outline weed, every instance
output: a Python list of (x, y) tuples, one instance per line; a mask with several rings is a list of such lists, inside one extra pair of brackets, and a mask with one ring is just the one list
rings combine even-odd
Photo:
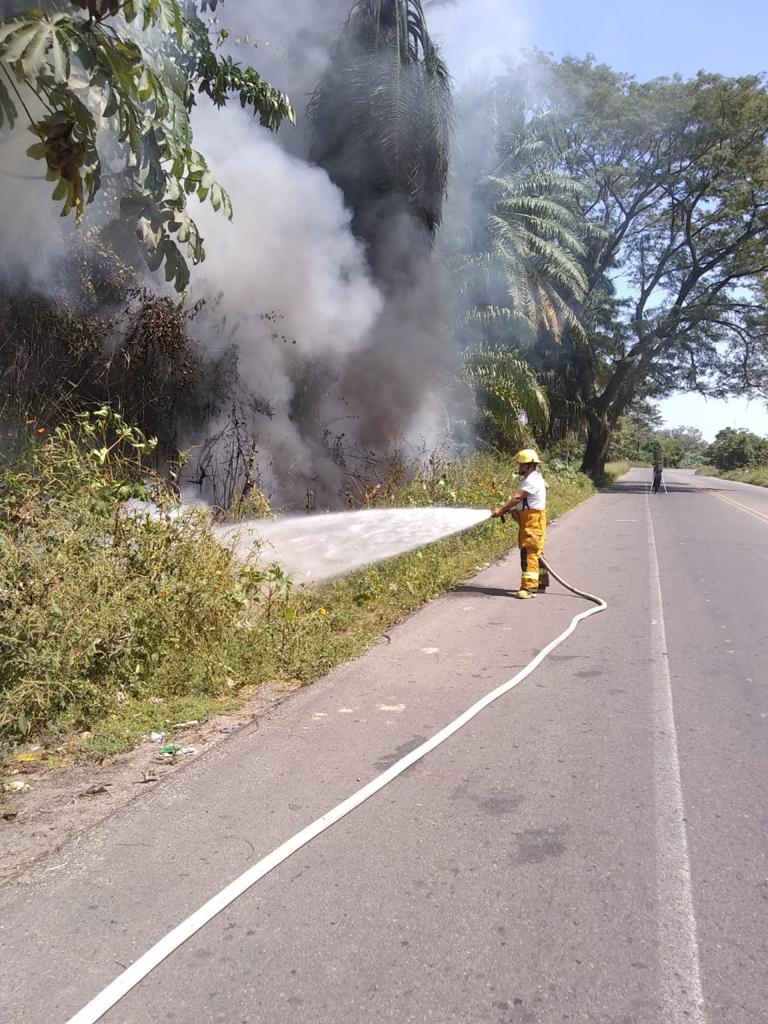
[(622, 461), (617, 461), (606, 463), (604, 470), (604, 482), (607, 484), (613, 482), (628, 472), (631, 468), (631, 462), (624, 460)]
[[(240, 630), (261, 581), (248, 567), (242, 567), (212, 539), (206, 517), (199, 513), (178, 514), (166, 489), (144, 472), (143, 460), (152, 443), (109, 410), (99, 410), (55, 431), (48, 440), (32, 442), (20, 463), (0, 476), (0, 738), (20, 739), (49, 730), (87, 729), (132, 701), (158, 696), (213, 696), (228, 692), (235, 669)], [(135, 497), (155, 499), (157, 511), (125, 514), (124, 501)]]
[(697, 475), (711, 476), (755, 485), (768, 487), (768, 465), (758, 466), (746, 469), (727, 471), (722, 471), (711, 465), (701, 467), (697, 471)]

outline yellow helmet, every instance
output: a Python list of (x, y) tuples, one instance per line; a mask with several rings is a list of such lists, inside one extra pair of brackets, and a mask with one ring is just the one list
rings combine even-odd
[(518, 452), (515, 457), (515, 461), (519, 464), (540, 463), (539, 457), (536, 451), (532, 449), (523, 449)]

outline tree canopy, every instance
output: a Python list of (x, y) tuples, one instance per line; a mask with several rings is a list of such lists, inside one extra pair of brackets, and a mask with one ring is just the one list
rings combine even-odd
[(151, 270), (165, 264), (165, 276), (181, 292), (189, 281), (188, 259), (195, 264), (204, 258), (203, 242), (186, 206), (191, 195), (232, 217), (230, 198), (211, 172), (203, 155), (194, 148), (190, 113), (200, 93), (221, 108), (233, 95), (270, 130), (276, 130), (283, 119), (295, 119), (288, 97), (261, 79), (257, 72), (218, 51), (228, 34), (207, 17), (223, 0), (203, 0), (199, 5), (185, 0), (60, 0), (18, 14), (0, 7), (0, 129), (12, 129), (22, 116), (36, 140), (28, 150), (29, 157), (46, 162), (46, 178), (54, 184), (53, 199), (61, 204), (63, 217), (73, 212), (79, 224), (99, 192), (116, 223), (123, 225), (122, 241), (130, 245), (137, 233)]
[(422, 237), (430, 243), (440, 224), (448, 177), (448, 154), (453, 112), (450, 80), (442, 58), (430, 35), (422, 0), (357, 0), (352, 7), (327, 69), (314, 91), (307, 111), (312, 125), (311, 159), (324, 168), (342, 191), (354, 215), (353, 230), (369, 243), (371, 263), (379, 270), (379, 248), (391, 249), (392, 222), (405, 209), (423, 230)]
[(714, 442), (706, 451), (705, 456), (708, 461), (722, 471), (730, 471), (768, 464), (768, 438), (763, 438), (745, 429), (724, 428), (716, 434)]
[(642, 84), (590, 59), (555, 61), (538, 53), (516, 67), (495, 86), (499, 148), (502, 153), (523, 120), (543, 141), (550, 171), (579, 182), (571, 203), (582, 221), (584, 292), (572, 300), (573, 315), (584, 330), (565, 327), (560, 345), (553, 345), (552, 332), (541, 338), (532, 362), (568, 380), (567, 400), (579, 408), (588, 432), (583, 468), (597, 476), (604, 466), (613, 427), (635, 399), (664, 396), (674, 390), (696, 389), (712, 394), (759, 393), (766, 381), (765, 284), (768, 264), (768, 92), (762, 76), (731, 78), (701, 73), (694, 80), (660, 79)]

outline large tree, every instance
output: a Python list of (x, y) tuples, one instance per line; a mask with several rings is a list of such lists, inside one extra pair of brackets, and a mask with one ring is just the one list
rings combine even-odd
[(586, 422), (584, 469), (596, 477), (602, 472), (614, 426), (636, 398), (658, 396), (680, 388), (721, 394), (743, 391), (755, 394), (766, 381), (765, 276), (768, 272), (768, 102), (765, 79), (757, 75), (734, 79), (701, 73), (694, 80), (660, 79), (641, 84), (589, 59), (557, 62), (538, 54), (512, 72), (504, 84), (516, 117), (522, 94), (528, 118), (538, 119), (549, 143), (551, 168), (577, 179), (586, 191), (577, 198), (582, 214), (602, 231), (587, 240), (583, 265), (588, 287), (573, 312), (586, 331), (564, 331), (561, 355)]
[(254, 69), (242, 66), (218, 50), (228, 34), (204, 16), (218, 7), (223, 0), (73, 0), (49, 0), (30, 10), (30, 4), (4, 0), (0, 4), (0, 131), (12, 129), (22, 117), (35, 140), (28, 156), (45, 162), (47, 179), (55, 185), (52, 198), (62, 204), (62, 216), (73, 212), (80, 223), (88, 205), (99, 195), (124, 229), (122, 239), (130, 245), (138, 232), (147, 262), (153, 270), (164, 264), (166, 278), (182, 291), (188, 282), (188, 261), (198, 262), (204, 258), (203, 242), (187, 209), (187, 197), (193, 194), (231, 216), (230, 198), (213, 176), (203, 155), (194, 148), (190, 116), (198, 92), (206, 95), (220, 108), (233, 95), (269, 129), (276, 130), (283, 119), (295, 117), (287, 97), (262, 80)]

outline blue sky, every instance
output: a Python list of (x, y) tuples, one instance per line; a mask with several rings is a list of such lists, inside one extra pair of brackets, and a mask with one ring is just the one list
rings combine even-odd
[[(768, 2), (764, 0), (567, 0), (458, 0), (455, 6), (432, 10), (430, 18), (434, 35), (442, 40), (448, 64), (459, 83), (473, 73), (490, 74), (503, 67), (505, 58), (527, 47), (538, 47), (557, 56), (594, 54), (600, 60), (643, 79), (680, 72), (687, 78), (701, 69), (731, 75), (768, 71)], [(768, 412), (761, 403), (738, 400), (713, 401), (694, 395), (679, 395), (660, 403), (667, 426), (688, 425), (698, 427), (708, 439), (724, 426), (742, 426), (768, 436)]]

